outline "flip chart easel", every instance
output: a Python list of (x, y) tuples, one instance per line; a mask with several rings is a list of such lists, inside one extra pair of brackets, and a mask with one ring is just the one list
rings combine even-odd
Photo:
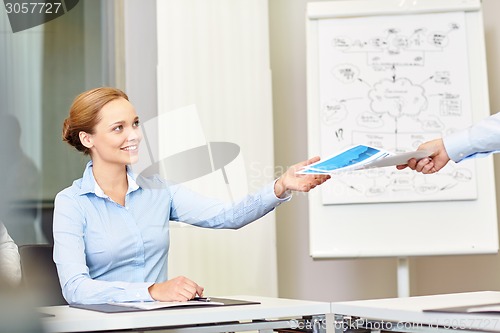
[[(312, 191), (309, 195), (310, 255), (314, 258), (361, 258), (392, 257), (398, 259), (398, 295), (403, 296), (409, 295), (410, 285), (409, 258), (418, 256), (480, 254), (497, 253), (498, 249), (497, 220), (493, 160), (489, 157), (469, 162), (476, 171), (474, 177), (477, 196), (466, 199), (447, 198), (438, 200), (425, 199), (403, 202), (376, 202), (325, 204), (321, 191)], [(470, 96), (471, 124), (489, 116), (488, 92), (485, 49), (481, 4), (479, 0), (421, 0), (417, 1), (391, 0), (369, 1), (361, 0), (308, 3), (306, 20), (307, 26), (308, 156), (321, 155), (322, 140), (321, 135), (321, 113), (320, 92), (323, 87), (319, 71), (321, 59), (327, 59), (329, 54), (320, 54), (319, 36), (321, 20), (340, 20), (354, 18), (370, 18), (374, 16), (386, 16), (389, 23), (392, 17), (403, 15), (413, 22), (419, 22), (417, 15), (427, 15), (433, 13), (463, 13), (465, 25), (465, 50), (467, 54), (469, 74), (468, 80)], [(339, 189), (343, 181), (341, 177), (330, 180), (332, 192)], [(408, 75), (409, 80), (418, 81), (418, 77)], [(435, 137), (447, 134), (436, 130)], [(361, 145), (367, 142), (354, 142)], [(422, 129), (416, 128), (416, 133)]]

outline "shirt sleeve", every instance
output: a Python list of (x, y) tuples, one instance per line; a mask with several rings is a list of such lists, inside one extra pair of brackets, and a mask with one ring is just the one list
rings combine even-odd
[(465, 159), (475, 157), (482, 157), (500, 151), (500, 112), (493, 115), (464, 130), (453, 133), (447, 136), (443, 137), (443, 143), (450, 159), (456, 162), (459, 162)]
[(54, 240), (54, 260), (56, 264), (63, 295), (69, 304), (100, 304), (114, 302), (145, 301), (153, 301), (147, 289), (154, 283), (147, 282), (141, 283), (135, 283), (116, 281), (104, 281), (92, 279), (89, 274), (89, 269), (86, 262), (84, 235), (85, 227), (85, 216), (76, 199), (69, 194), (61, 193), (56, 196), (55, 203), (53, 226)]
[(217, 200), (205, 197), (188, 189), (184, 186), (180, 185), (176, 185), (172, 187), (172, 199), (171, 220), (189, 223), (189, 224), (207, 228), (234, 229), (240, 228), (264, 216), (273, 210), (282, 203), (291, 200), (291, 193), (286, 193), (282, 199), (275, 196), (274, 189), (275, 181), (266, 186), (256, 193), (247, 195), (236, 201), (227, 203)]
[(9, 235), (3, 223), (0, 222), (0, 270), (2, 277), (6, 279), (8, 283), (15, 285), (19, 284), (21, 280), (21, 273), (20, 258), (17, 245), (15, 243)]

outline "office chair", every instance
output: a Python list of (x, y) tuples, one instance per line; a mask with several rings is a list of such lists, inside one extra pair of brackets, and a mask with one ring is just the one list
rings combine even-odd
[(48, 244), (36, 244), (32, 245), (23, 245), (19, 246), (20, 260), (21, 258), (22, 279), (23, 287), (27, 289), (26, 291), (33, 294), (36, 302), (38, 306), (66, 305), (67, 303), (63, 297), (57, 273), (56, 265), (53, 261), (53, 246)]

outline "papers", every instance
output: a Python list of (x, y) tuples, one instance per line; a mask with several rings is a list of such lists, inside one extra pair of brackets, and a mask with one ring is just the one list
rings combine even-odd
[(112, 303), (108, 303), (111, 305), (127, 307), (130, 307), (143, 310), (154, 310), (164, 308), (178, 307), (191, 306), (208, 306), (225, 305), (221, 302), (209, 301), (205, 301), (191, 300), (186, 302), (162, 302), (158, 301), (146, 302), (132, 302)]
[(156, 310), (162, 310), (194, 308), (199, 306), (204, 307), (232, 306), (245, 305), (253, 305), (260, 304), (260, 302), (251, 301), (236, 299), (210, 297), (210, 298), (201, 297), (196, 299), (185, 302), (157, 302), (153, 301), (149, 302), (120, 302), (104, 304), (69, 304), (70, 307), (106, 313), (117, 313)]
[(433, 153), (429, 151), (416, 151), (396, 154), (380, 149), (363, 145), (358, 145), (342, 151), (328, 158), (307, 166), (296, 173), (301, 174), (328, 174), (343, 171), (349, 171), (373, 168), (376, 168), (406, 164), (409, 159), (414, 158), (418, 160), (429, 156)]
[(500, 303), (480, 304), (461, 306), (441, 308), (425, 309), (422, 311), (427, 312), (437, 312), (452, 313), (456, 313), (467, 314), (465, 313), (474, 314), (495, 314), (500, 315)]
[(472, 307), (466, 309), (466, 312), (471, 313), (489, 313), (493, 312), (496, 313), (500, 313), (500, 304), (494, 304), (492, 305), (487, 305)]

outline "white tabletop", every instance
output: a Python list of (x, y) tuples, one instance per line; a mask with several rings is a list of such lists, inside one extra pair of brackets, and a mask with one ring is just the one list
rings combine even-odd
[(500, 332), (500, 315), (475, 314), (469, 313), (452, 313), (424, 312), (423, 310), (452, 307), (481, 305), (482, 304), (500, 303), (500, 292), (488, 291), (478, 292), (399, 298), (366, 300), (361, 301), (339, 302), (332, 303), (331, 309), (334, 314), (347, 315), (359, 317), (365, 319), (370, 319), (381, 320), (389, 322), (412, 323), (418, 323), (447, 328), (454, 329), (482, 330), (496, 332)]
[(151, 328), (158, 327), (168, 327), (185, 325), (204, 324), (219, 322), (239, 321), (259, 319), (295, 318), (303, 316), (329, 314), (331, 303), (249, 296), (228, 296), (227, 298), (259, 302), (262, 304), (213, 307), (200, 307), (185, 309), (172, 309), (164, 310), (118, 313), (104, 313), (61, 306), (43, 307), (38, 310), (42, 313), (50, 314), (55, 316), (43, 318), (43, 325), (47, 332), (73, 332), (129, 329), (145, 327)]

